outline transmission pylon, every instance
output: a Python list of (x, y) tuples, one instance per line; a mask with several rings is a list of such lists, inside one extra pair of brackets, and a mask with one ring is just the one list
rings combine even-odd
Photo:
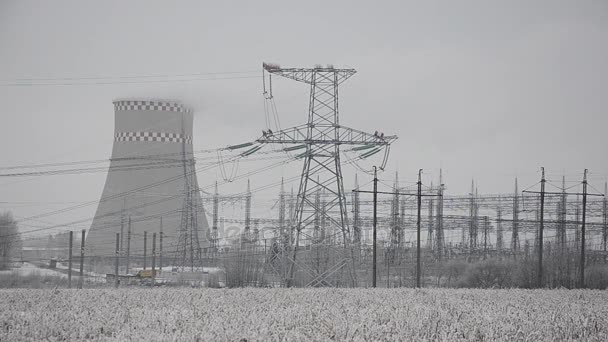
[(399, 231), (400, 230), (399, 223), (399, 189), (398, 174), (396, 171), (395, 176), (395, 181), (393, 187), (393, 197), (391, 203), (391, 247), (394, 248), (400, 247), (401, 241), (399, 240), (400, 236)]
[(518, 182), (516, 177), (515, 182), (515, 187), (513, 199), (512, 220), (512, 226), (511, 247), (512, 251), (515, 257), (516, 256), (520, 246), (519, 233), (519, 203)]
[(285, 218), (286, 210), (286, 194), (284, 188), (284, 181), (281, 177), (281, 183), (279, 195), (279, 210), (278, 214), (279, 226), (279, 233), (280, 239), (286, 239), (288, 230), (286, 228), (286, 222)]
[[(198, 218), (199, 202), (199, 191), (198, 184), (196, 179), (195, 164), (193, 157), (186, 159), (186, 144), (185, 139), (182, 143), (182, 156), (184, 176), (184, 189), (185, 195), (183, 205), (181, 211), (181, 219), (180, 228), (176, 252), (174, 259), (174, 265), (178, 270), (183, 271), (188, 267), (193, 272), (201, 267), (201, 248), (199, 238)], [(182, 117), (182, 134), (184, 134), (183, 119)]]
[[(362, 156), (370, 156), (385, 148), (385, 159), (386, 161), (389, 145), (397, 136), (386, 136), (382, 133), (371, 134), (342, 126), (339, 119), (339, 85), (357, 73), (354, 69), (339, 69), (332, 66), (308, 68), (283, 68), (278, 65), (264, 63), (263, 68), (271, 80), (272, 75), (280, 76), (310, 85), (308, 119), (306, 124), (274, 132), (269, 129), (256, 141), (260, 143), (291, 144), (290, 151), (305, 149), (296, 157), (303, 159), (302, 177), (300, 181), (293, 220), (295, 239), (292, 245), (293, 255), (289, 278), (293, 277), (293, 268), (296, 262), (297, 252), (302, 234), (310, 238), (311, 232), (305, 233), (313, 228), (316, 212), (322, 210), (314, 200), (316, 191), (323, 190), (326, 196), (324, 215), (340, 236), (341, 241), (345, 247), (350, 243), (351, 237), (347, 216), (347, 212), (340, 157), (340, 146), (345, 145), (371, 149)], [(272, 88), (269, 95), (272, 97)]]

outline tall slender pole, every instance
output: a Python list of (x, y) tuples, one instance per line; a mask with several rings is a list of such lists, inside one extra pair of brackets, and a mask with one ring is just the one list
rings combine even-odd
[(487, 257), (487, 254), (488, 250), (487, 245), (488, 239), (488, 235), (489, 225), (488, 216), (484, 216), (483, 218), (484, 222), (484, 261)]
[(469, 261), (474, 250), (476, 242), (475, 225), (475, 191), (474, 182), (472, 179), (471, 186), (471, 193), (469, 213), (470, 218), (469, 227)]
[(218, 218), (219, 202), (219, 198), (217, 181), (216, 180), (215, 187), (215, 191), (213, 199), (213, 211), (212, 236), (211, 234), (212, 242), (212, 250), (214, 259), (217, 251), (218, 224)]
[(588, 170), (586, 169), (584, 170), (583, 187), (583, 192), (582, 207), (583, 205), (582, 214), (581, 239), (581, 246), (580, 269), (580, 287), (583, 288), (585, 287), (584, 275), (585, 267), (585, 240), (586, 218), (586, 213), (587, 191), (587, 174)]
[(545, 172), (544, 167), (541, 167), (542, 173), (541, 183), (540, 206), (540, 211), (539, 215), (540, 219), (539, 230), (539, 237), (538, 260), (538, 283), (537, 285), (539, 288), (543, 286), (542, 282), (543, 262), (543, 242), (544, 220), (544, 211), (545, 189), (545, 182), (546, 184), (545, 176)]
[(123, 203), (122, 207), (120, 221), (121, 219), (120, 242), (120, 250), (122, 254), (124, 251), (124, 237), (125, 239), (124, 233), (125, 215), (125, 211), (127, 204), (127, 197), (129, 196), (124, 196), (123, 199)]
[(161, 216), (160, 218), (160, 227), (159, 246), (159, 272), (162, 272), (163, 262), (163, 221)]
[(72, 260), (73, 240), (73, 233), (71, 230), (69, 233), (69, 250), (68, 269), (68, 288), (71, 288), (72, 274)]
[(518, 219), (519, 215), (519, 204), (518, 197), (519, 199), (518, 188), (518, 182), (516, 177), (515, 180), (515, 188), (513, 200), (512, 221), (512, 232), (511, 247), (513, 255), (516, 259), (519, 245), (519, 233), (518, 235), (519, 221)]
[(502, 211), (500, 197), (499, 195), (497, 211), (496, 229), (497, 233), (496, 240), (496, 249), (499, 254), (500, 254), (504, 247), (503, 245), (503, 241), (502, 220)]
[(119, 266), (119, 244), (120, 234), (118, 233), (116, 233), (116, 241), (115, 260), (115, 288), (118, 288), (119, 284), (119, 276), (118, 272)]
[(156, 233), (153, 233), (152, 244), (152, 285), (153, 287), (155, 282), (156, 268)]
[(443, 219), (443, 189), (444, 187), (442, 173), (442, 169), (440, 169), (439, 182), (438, 194), (437, 209), (437, 217), (436, 240), (435, 238), (437, 248), (437, 252), (438, 260), (441, 261), (443, 256), (444, 242)]
[(81, 235), (81, 239), (80, 258), (79, 279), (78, 288), (82, 290), (83, 282), (83, 266), (84, 262), (85, 244), (85, 231), (83, 228)]
[(144, 242), (143, 259), (143, 269), (146, 270), (147, 262), (147, 231), (144, 231)]
[(131, 227), (132, 229), (131, 222), (131, 216), (129, 216), (128, 219), (128, 224), (127, 241), (127, 245), (126, 264), (126, 271), (127, 275), (129, 273), (130, 263), (130, 256), (131, 236)]
[(377, 176), (377, 169), (374, 165), (373, 194), (373, 268), (372, 287), (376, 288), (376, 283), (377, 273), (376, 269), (377, 265), (376, 266), (377, 258), (377, 185), (378, 181)]
[(422, 190), (422, 186), (421, 177), (422, 169), (420, 169), (418, 174), (417, 191), (417, 254), (416, 277), (416, 284), (417, 288), (421, 287), (420, 283), (421, 277), (421, 208)]
[(606, 254), (607, 249), (608, 235), (608, 183), (605, 183), (604, 191), (603, 208), (603, 221), (602, 246), (604, 253), (604, 259)]

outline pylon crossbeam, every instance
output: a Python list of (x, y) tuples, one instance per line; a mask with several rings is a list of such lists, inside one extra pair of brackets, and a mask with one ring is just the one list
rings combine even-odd
[(328, 67), (324, 68), (323, 67), (308, 69), (310, 68), (277, 68), (274, 66), (264, 64), (264, 69), (271, 74), (277, 75), (298, 81), (310, 84), (313, 80), (315, 76), (329, 79), (328, 76), (337, 76), (337, 84), (340, 84), (355, 74), (357, 70), (351, 69), (336, 69)]
[(298, 144), (325, 145), (363, 145), (384, 146), (390, 144), (397, 136), (386, 136), (382, 137), (372, 134), (356, 130), (348, 127), (337, 125), (331, 127), (340, 129), (340, 134), (338, 139), (322, 139), (312, 138), (308, 139), (303, 131), (307, 125), (289, 128), (281, 131), (260, 137), (256, 141), (260, 143)]

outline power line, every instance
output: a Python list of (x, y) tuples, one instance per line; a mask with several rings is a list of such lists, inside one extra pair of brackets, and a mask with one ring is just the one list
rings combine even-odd
[[(61, 209), (56, 211), (29, 217), (23, 219), (19, 222), (27, 221), (64, 212), (97, 203), (97, 201), (91, 201), (78, 205)], [(262, 168), (246, 173), (237, 177), (238, 178), (243, 178), (258, 173), (266, 171), (278, 166), (283, 165), (295, 160), (295, 158), (291, 158), (286, 160), (262, 167)], [(86, 222), (90, 220), (88, 217), (87, 219), (75, 221), (69, 223), (59, 224), (53, 226), (36, 229), (25, 232), (13, 234), (8, 236), (38, 232), (62, 227), (78, 223)], [(171, 200), (182, 196), (182, 194), (178, 194), (176, 195), (167, 197), (159, 200), (146, 203), (145, 204), (129, 208), (130, 209), (137, 209)], [(98, 202), (114, 199), (121, 197), (127, 194), (136, 192), (139, 190), (137, 189), (103, 198)], [(121, 211), (107, 213), (102, 215), (96, 217), (111, 217), (122, 213), (122, 209)], [(144, 186), (147, 189), (169, 182), (166, 180)], [(177, 176), (171, 178), (180, 179), (184, 176)], [(212, 187), (210, 185), (203, 188), (203, 189)], [(203, 170), (194, 171), (195, 174)], [(159, 215), (154, 215), (153, 217), (159, 217)]]
[(217, 72), (194, 73), (180, 74), (171, 74), (149, 75), (116, 76), (76, 77), (52, 78), (20, 78), (5, 80), (9, 82), (26, 81), (62, 81), (85, 80), (95, 80), (118, 79), (126, 79), (149, 78), (162, 78), (181, 77), (204, 76), (214, 75), (237, 74), (247, 74), (258, 73), (254, 69), (249, 71), (239, 71)]
[(241, 79), (246, 79), (259, 78), (259, 76), (245, 76), (241, 77), (232, 77), (210, 78), (201, 78), (174, 80), (150, 80), (128, 81), (121, 81), (93, 82), (87, 83), (83, 82), (77, 83), (70, 82), (60, 83), (10, 83), (0, 84), (0, 86), (7, 87), (16, 87), (49, 86), (72, 86), (79, 85), (77, 86), (102, 85), (129, 84), (159, 83), (174, 83), (187, 82), (210, 81), (228, 80)]

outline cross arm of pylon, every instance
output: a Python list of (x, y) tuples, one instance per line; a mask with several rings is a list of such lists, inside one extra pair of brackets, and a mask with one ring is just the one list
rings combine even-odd
[(388, 136), (377, 132), (373, 134), (361, 131), (344, 126), (339, 126), (339, 138), (337, 139), (329, 133), (324, 135), (320, 129), (315, 129), (315, 133), (312, 138), (308, 138), (308, 125), (301, 125), (275, 132), (271, 131), (264, 131), (263, 135), (255, 141), (259, 143), (297, 144), (303, 145), (289, 148), (285, 150), (294, 150), (300, 148), (305, 148), (304, 144), (329, 145), (362, 145), (362, 147), (379, 147), (388, 145), (398, 138), (394, 135)]
[(314, 81), (318, 82), (324, 79), (328, 82), (338, 81), (335, 83), (340, 84), (352, 76), (356, 73), (356, 69), (337, 69), (330, 65), (324, 67), (319, 65), (313, 68), (281, 68), (279, 65), (267, 63), (263, 63), (264, 70), (271, 74), (278, 75), (283, 77), (310, 84), (313, 80), (313, 75), (316, 74), (317, 79)]

